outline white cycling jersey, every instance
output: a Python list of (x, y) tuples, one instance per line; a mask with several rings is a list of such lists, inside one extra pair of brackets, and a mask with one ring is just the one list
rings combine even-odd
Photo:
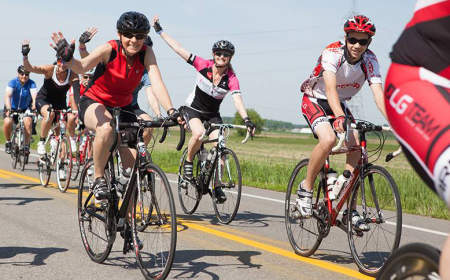
[(345, 58), (345, 44), (339, 41), (327, 46), (324, 50), (319, 58), (315, 68), (309, 78), (302, 83), (301, 88), (302, 92), (310, 96), (320, 99), (327, 99), (323, 75), (323, 71), (330, 71), (336, 74), (336, 84), (338, 95), (340, 100), (348, 100), (358, 93), (366, 79), (370, 84), (382, 83), (378, 62), (374, 53), (368, 49), (362, 56), (361, 60), (355, 64), (350, 64)]

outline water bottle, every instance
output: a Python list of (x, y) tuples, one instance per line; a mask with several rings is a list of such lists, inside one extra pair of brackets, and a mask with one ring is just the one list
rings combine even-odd
[(330, 168), (329, 170), (328, 168), (327, 179), (327, 183), (328, 189), (330, 192), (333, 186), (336, 182), (337, 178), (337, 172), (334, 170)]
[(117, 190), (118, 190), (120, 197), (124, 193), (129, 180), (130, 180), (131, 169), (130, 167), (122, 171), (121, 174), (118, 180)]
[(50, 140), (50, 150), (52, 155), (54, 155), (56, 152), (58, 143), (56, 139), (53, 136)]
[(64, 121), (60, 120), (60, 127), (61, 135), (64, 135), (65, 134), (66, 126)]
[(338, 198), (339, 196), (339, 194), (342, 189), (349, 180), (351, 176), (351, 172), (348, 170), (344, 170), (343, 174), (340, 175), (337, 179), (335, 183), (332, 187), (332, 188), (329, 192), (329, 198), (332, 200), (334, 200)]

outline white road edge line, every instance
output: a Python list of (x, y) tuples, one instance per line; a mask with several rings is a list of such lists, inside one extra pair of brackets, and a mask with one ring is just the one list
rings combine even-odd
[[(425, 228), (413, 226), (411, 225), (403, 224), (402, 227), (410, 229), (429, 233), (442, 236), (447, 236), (450, 234), (443, 232), (437, 231)], [(284, 204), (285, 202), (284, 200), (274, 199), (260, 196), (243, 193), (240, 195), (253, 198), (258, 199), (270, 201)], [(39, 155), (38, 154), (30, 153), (30, 156), (37, 157), (38, 159)], [(169, 180), (170, 183), (175, 183), (173, 184), (179, 183), (175, 180)], [(386, 223), (391, 225), (395, 225), (395, 223), (390, 222), (386, 222)], [(0, 148), (1, 151), (4, 151), (4, 148)]]

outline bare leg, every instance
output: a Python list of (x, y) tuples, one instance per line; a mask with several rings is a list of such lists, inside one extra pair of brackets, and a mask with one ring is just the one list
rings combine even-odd
[(199, 118), (194, 118), (190, 120), (189, 121), (189, 125), (191, 129), (192, 133), (192, 135), (188, 143), (188, 151), (186, 160), (190, 162), (192, 162), (195, 154), (200, 148), (201, 144), (201, 138), (205, 130), (205, 129), (202, 123)]
[[(147, 146), (150, 141), (152, 136), (153, 128), (146, 128), (145, 130), (144, 128), (143, 136), (145, 145)], [(147, 114), (141, 114), (140, 116), (139, 114), (139, 118), (150, 121), (153, 119)]]
[(46, 138), (51, 127), (53, 120), (55, 116), (54, 112), (51, 112), (47, 121), (47, 117), (49, 113), (47, 110), (49, 106), (50, 105), (44, 105), (41, 109), (41, 114), (43, 117), (43, 119), (41, 123), (41, 128), (40, 137), (42, 138)]
[(442, 249), (442, 253), (441, 254), (439, 271), (440, 273), (441, 279), (450, 279), (450, 237), (448, 237)]
[(32, 118), (30, 117), (25, 117), (24, 120), (24, 127), (25, 141), (25, 145), (29, 145), (30, 143), (31, 134), (32, 130)]
[(10, 141), (11, 139), (12, 132), (13, 122), (12, 118), (8, 117), (7, 116), (4, 120), (3, 129), (5, 137), (7, 141)]

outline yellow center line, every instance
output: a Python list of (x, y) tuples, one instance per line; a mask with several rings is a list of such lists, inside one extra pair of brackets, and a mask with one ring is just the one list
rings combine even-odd
[[(311, 258), (299, 256), (293, 252), (277, 247), (259, 242), (232, 234), (214, 229), (197, 223), (188, 222), (181, 219), (176, 219), (184, 225), (190, 228), (233, 241), (248, 246), (263, 250), (267, 252), (275, 254), (306, 263), (334, 272), (358, 279), (374, 279), (373, 277), (367, 276), (355, 270), (329, 262)], [(35, 178), (9, 171), (0, 169), (0, 175), (6, 176), (10, 176), (27, 180), (34, 182), (40, 183), (40, 180)], [(70, 190), (69, 188), (68, 192), (74, 193), (78, 190)], [(51, 186), (57, 187), (57, 185), (52, 182)]]

